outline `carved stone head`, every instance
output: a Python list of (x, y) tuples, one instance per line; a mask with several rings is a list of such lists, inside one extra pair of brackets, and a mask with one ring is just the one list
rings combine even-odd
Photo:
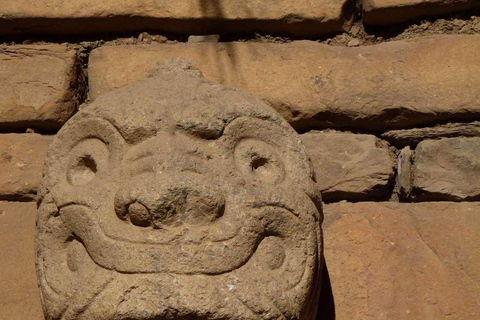
[(40, 194), (36, 244), (38, 274), (46, 319), (131, 320), (178, 319), (314, 319), (319, 295), (322, 246), (321, 223), (322, 219), (321, 202), (313, 171), (303, 146), (294, 130), (273, 110), (258, 100), (237, 90), (206, 81), (196, 69), (181, 60), (157, 67), (149, 77), (99, 98), (76, 114), (59, 132), (47, 156), (45, 174)]

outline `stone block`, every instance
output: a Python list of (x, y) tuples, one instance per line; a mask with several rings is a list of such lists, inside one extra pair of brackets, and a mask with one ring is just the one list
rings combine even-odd
[(314, 131), (300, 135), (306, 147), (312, 161), (316, 174), (316, 178), (324, 201), (343, 200), (359, 200), (384, 198), (390, 194), (390, 182), (394, 175), (395, 157), (393, 150), (389, 148), (387, 143), (372, 135), (334, 132), (325, 132)]
[(459, 137), (455, 138), (445, 138), (438, 140), (425, 140), (418, 144), (413, 157), (412, 174), (412, 191), (411, 198), (417, 201), (447, 200), (454, 201), (469, 200), (471, 201), (480, 199), (480, 137)]
[(480, 121), (473, 121), (468, 123), (453, 123), (443, 124), (432, 127), (418, 128), (397, 130), (393, 130), (386, 132), (381, 135), (382, 138), (388, 141), (397, 147), (402, 148), (408, 146), (415, 147), (420, 141), (431, 139), (437, 139), (451, 137), (480, 137)]
[(464, 10), (480, 7), (480, 2), (476, 0), (363, 0), (363, 20), (365, 24), (380, 25), (387, 25), (399, 23), (414, 19), (431, 16), (447, 14)]
[(225, 32), (234, 32), (238, 33), (260, 31), (270, 33), (287, 33), (295, 35), (316, 36), (339, 32), (349, 27), (353, 16), (353, 6), (351, 0), (321, 0), (313, 2), (306, 0), (295, 1), (281, 0), (274, 2), (258, 0), (237, 1), (233, 0), (202, 0), (194, 1), (146, 0), (121, 1), (115, 0), (44, 0), (40, 3), (33, 4), (27, 0), (2, 0), (0, 8), (0, 35), (11, 34), (72, 34), (114, 32), (128, 32), (146, 30), (154, 30), (186, 34), (207, 34)]
[(0, 137), (0, 174), (2, 178), (0, 181), (0, 200), (31, 200), (35, 199), (38, 186), (42, 178), (43, 166), (47, 150), (53, 140), (53, 136), (44, 136), (36, 134), (2, 134)]
[(397, 169), (396, 190), (399, 196), (403, 199), (407, 199), (411, 193), (412, 185), (411, 187), (412, 175), (412, 162), (413, 152), (408, 146), (401, 150), (398, 156), (397, 165)]
[(325, 243), (325, 254), (336, 304), (336, 320), (418, 319), (432, 320), (447, 319), (479, 319), (480, 313), (480, 203), (453, 203), (449, 202), (413, 204), (363, 202), (354, 204), (346, 203), (326, 205), (324, 229)]
[(211, 43), (218, 43), (220, 38), (221, 37), (217, 34), (213, 35), (205, 35), (189, 36), (188, 39), (188, 43), (206, 43), (204, 42)]
[(103, 47), (93, 51), (90, 57), (89, 74), (91, 98), (95, 98), (111, 90), (125, 86), (145, 76), (157, 62), (182, 57), (195, 63), (208, 80), (243, 89), (258, 96), (282, 114), (296, 129), (305, 130), (313, 128), (354, 128), (372, 131), (406, 128), (422, 125), (433, 124), (451, 119), (470, 119), (480, 116), (480, 59), (480, 35), (468, 36), (438, 36), (383, 43), (378, 45), (358, 47), (334, 47), (310, 41), (300, 41), (283, 44), (267, 43), (228, 43), (172, 44)]
[(28, 203), (8, 202), (0, 202), (0, 277), (1, 281), (0, 290), (0, 318), (11, 320), (42, 320), (44, 319), (39, 290), (37, 284), (35, 269), (35, 257), (34, 246), (36, 211), (36, 204), (33, 202)]
[(15, 46), (0, 46), (0, 124), (2, 131), (25, 129), (29, 127), (35, 127), (48, 130), (58, 129), (75, 111), (79, 101), (82, 97), (85, 88), (82, 87), (83, 79), (82, 75), (79, 71), (76, 51), (62, 45), (19, 45)]

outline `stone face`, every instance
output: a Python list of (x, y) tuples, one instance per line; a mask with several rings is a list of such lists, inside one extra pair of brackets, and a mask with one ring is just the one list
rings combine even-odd
[(17, 320), (44, 320), (40, 296), (35, 274), (35, 263), (34, 242), (36, 211), (36, 203), (0, 202), (0, 273), (1, 277), (0, 296), (0, 314), (2, 319)]
[(47, 156), (45, 174), (40, 195), (37, 229), (37, 271), (47, 318), (78, 319), (276, 319), (315, 319), (318, 301), (322, 263), (321, 198), (307, 154), (297, 134), (275, 111), (258, 100), (239, 91), (206, 81), (195, 68), (182, 60), (158, 66), (150, 76), (127, 87), (102, 96), (76, 114), (58, 133)]
[(424, 200), (428, 201), (433, 200), (475, 200), (480, 199), (480, 137), (472, 137), (468, 138), (446, 138), (438, 140), (426, 140), (419, 143), (415, 151), (413, 164), (412, 185), (412, 197), (416, 200)]
[(313, 131), (300, 136), (310, 156), (316, 173), (318, 184), (322, 192), (323, 199), (327, 201), (334, 200), (360, 200), (385, 197), (389, 194), (389, 184), (394, 175), (394, 167), (395, 161), (394, 154), (385, 142), (372, 135), (332, 132), (325, 132)]
[(2, 178), (0, 181), (0, 199), (5, 200), (16, 200), (35, 199), (37, 188), (41, 182), (45, 156), (53, 137), (34, 134), (2, 134), (0, 137), (0, 174)]
[(3, 130), (22, 129), (29, 127), (37, 127), (43, 129), (57, 129), (73, 114), (82, 95), (82, 90), (79, 86), (82, 81), (82, 76), (78, 71), (76, 51), (61, 45), (20, 45), (16, 46), (0, 46), (0, 124)]
[(363, 0), (363, 21), (365, 24), (382, 25), (387, 25), (404, 22), (410, 20), (425, 17), (445, 14), (473, 8), (480, 7), (480, 3), (476, 0)]
[(303, 0), (299, 1), (279, 0), (274, 3), (260, 0), (237, 1), (233, 0), (211, 1), (187, 1), (181, 2), (169, 0), (141, 0), (129, 1), (107, 0), (103, 1), (91, 0), (43, 0), (41, 5), (34, 5), (26, 0), (2, 0), (0, 8), (0, 34), (43, 33), (57, 33), (68, 34), (133, 31), (138, 30), (156, 30), (187, 34), (205, 34), (223, 32), (247, 32), (258, 31), (311, 36), (339, 32), (349, 27), (353, 14), (352, 7), (348, 0), (322, 0), (314, 2)]
[(389, 203), (364, 203), (353, 204), (347, 203), (334, 204), (325, 206), (324, 232), (325, 236), (325, 254), (336, 304), (336, 319), (366, 320), (389, 319), (424, 319), (428, 320), (449, 319), (478, 319), (480, 315), (480, 203), (433, 203), (411, 204)]
[(476, 137), (480, 136), (480, 121), (474, 121), (469, 123), (451, 123), (443, 125), (438, 125), (434, 127), (416, 128), (412, 129), (396, 130), (389, 131), (382, 134), (382, 138), (388, 141), (398, 147), (415, 146), (421, 141), (429, 139), (436, 139), (450, 137)]
[(397, 128), (405, 128), (455, 119), (470, 118), (480, 115), (480, 57), (480, 36), (439, 36), (392, 42), (362, 47), (335, 47), (308, 41), (301, 41), (284, 44), (264, 43), (175, 44), (103, 47), (93, 51), (90, 57), (89, 80), (91, 98), (96, 98), (113, 89), (125, 86), (143, 77), (157, 62), (176, 57), (183, 57), (196, 63), (207, 79), (240, 88), (256, 95), (273, 107), (297, 129), (348, 127), (378, 131)]

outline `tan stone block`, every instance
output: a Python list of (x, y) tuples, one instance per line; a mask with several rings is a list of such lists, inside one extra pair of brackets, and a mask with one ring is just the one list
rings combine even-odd
[(37, 188), (41, 181), (45, 156), (50, 145), (53, 140), (53, 136), (44, 136), (36, 134), (2, 134), (0, 137), (0, 174), (2, 178), (0, 181), (0, 199), (7, 200), (30, 199), (35, 199)]
[(324, 234), (325, 238), (325, 253), (335, 298), (337, 320), (420, 319), (430, 320), (449, 319), (479, 319), (480, 313), (480, 203), (424, 203), (420, 204), (378, 203), (363, 202), (355, 204), (347, 203), (334, 204), (325, 206)]
[(435, 139), (453, 137), (480, 137), (480, 121), (473, 121), (468, 123), (451, 123), (438, 125), (433, 127), (415, 128), (411, 129), (395, 130), (389, 131), (382, 134), (382, 138), (388, 141), (398, 147), (415, 146), (421, 141), (429, 139)]
[(60, 127), (75, 111), (82, 88), (77, 87), (77, 82), (81, 80), (81, 76), (77, 71), (77, 55), (76, 51), (65, 46), (59, 45), (19, 45), (0, 47), (0, 125), (3, 130), (18, 129), (24, 129), (28, 127), (38, 127), (44, 129), (55, 129)]
[(414, 155), (412, 179), (412, 195), (413, 199), (421, 201), (444, 200), (476, 200), (480, 199), (480, 137), (459, 137), (455, 138), (445, 138), (438, 140), (425, 140), (418, 144)]
[(0, 277), (1, 281), (0, 290), (0, 318), (11, 320), (42, 320), (44, 319), (36, 277), (35, 266), (34, 239), (35, 231), (36, 209), (36, 204), (32, 202), (28, 203), (8, 202), (0, 202)]
[(308, 35), (320, 35), (335, 32), (339, 32), (348, 27), (353, 15), (351, 2), (347, 0), (336, 0), (302, 1), (281, 0), (274, 2), (258, 0), (234, 1), (236, 0), (206, 1), (138, 0), (132, 1), (120, 0), (45, 0), (40, 3), (34, 4), (27, 0), (0, 0), (0, 34), (37, 33), (76, 33), (110, 31), (114, 32), (152, 29), (187, 34), (203, 34), (223, 32), (249, 32), (254, 31), (277, 32)]
[(424, 17), (446, 14), (477, 7), (480, 7), (480, 2), (476, 0), (363, 0), (363, 20), (365, 24), (380, 25), (388, 25), (403, 22), (414, 19)]
[(411, 127), (424, 124), (431, 124), (450, 119), (470, 118), (480, 114), (480, 54), (480, 35), (470, 36), (440, 36), (393, 42), (361, 47), (334, 47), (309, 41), (301, 41), (284, 44), (264, 43), (230, 43), (172, 44), (104, 47), (94, 50), (90, 58), (89, 76), (91, 97), (95, 98), (111, 90), (125, 86), (145, 76), (156, 63), (178, 57), (183, 57), (196, 63), (207, 79), (243, 89), (258, 96), (277, 110), (297, 129), (306, 129), (316, 127), (344, 127), (374, 130)]
[(312, 161), (316, 174), (317, 182), (322, 192), (323, 199), (327, 201), (334, 200), (355, 200), (379, 198), (389, 195), (389, 185), (394, 175), (395, 156), (393, 150), (390, 150), (387, 143), (372, 135), (334, 132), (325, 132), (313, 131), (300, 136), (306, 147)]

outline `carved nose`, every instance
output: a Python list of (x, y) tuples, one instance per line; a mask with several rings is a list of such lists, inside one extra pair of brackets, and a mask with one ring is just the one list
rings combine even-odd
[(119, 218), (140, 227), (152, 227), (156, 229), (184, 224), (207, 224), (212, 222), (223, 214), (225, 202), (221, 189), (206, 178), (201, 175), (193, 173), (180, 173), (176, 174), (147, 174), (139, 176), (124, 184), (117, 193), (115, 199), (115, 210)]

